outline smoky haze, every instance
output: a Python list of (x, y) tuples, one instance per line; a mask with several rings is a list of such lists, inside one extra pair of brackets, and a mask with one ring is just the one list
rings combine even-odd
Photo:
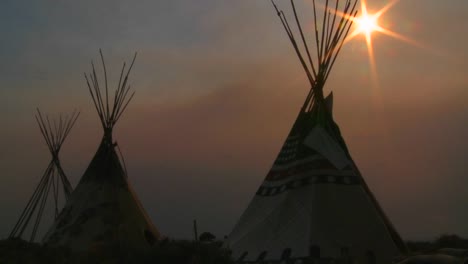
[[(0, 44), (0, 78), (0, 121), (0, 166), (2, 173), (0, 179), (0, 207), (4, 212), (0, 221), (0, 236), (7, 236), (51, 158), (34, 120), (35, 107), (51, 115), (80, 109), (81, 115), (60, 153), (63, 166), (73, 185), (77, 183), (96, 151), (102, 135), (102, 130), (86, 87), (83, 72), (90, 72), (90, 60), (98, 60), (98, 49), (102, 47), (106, 60), (111, 84), (116, 84), (122, 61), (131, 59), (134, 51), (139, 52), (130, 81), (137, 93), (115, 128), (115, 137), (124, 155), (130, 180), (154, 223), (164, 235), (179, 238), (192, 238), (192, 219), (197, 219), (200, 231), (209, 231), (220, 237), (229, 233), (245, 208), (269, 169), (289, 131), (309, 88), (304, 74), (269, 1), (238, 1), (227, 3), (216, 1), (142, 1), (137, 4), (124, 0), (95, 3), (91, 1), (69, 2), (42, 1), (41, 5), (7, 1), (0, 5), (0, 27), (4, 35)], [(384, 25), (423, 44), (422, 48), (382, 35), (376, 35), (373, 42), (378, 76), (377, 85), (373, 82), (365, 42), (359, 37), (345, 45), (326, 86), (326, 92), (334, 91), (334, 116), (354, 158), (371, 189), (404, 239), (429, 239), (446, 232), (468, 236), (467, 190), (468, 120), (468, 83), (467, 70), (468, 2), (459, 0), (448, 3), (434, 0), (399, 1), (383, 18)], [(371, 10), (384, 6), (387, 1), (372, 1)]]

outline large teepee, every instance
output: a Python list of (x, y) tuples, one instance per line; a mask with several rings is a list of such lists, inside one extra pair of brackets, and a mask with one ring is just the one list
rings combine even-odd
[(90, 93), (99, 116), (104, 132), (101, 143), (94, 157), (55, 223), (46, 235), (44, 242), (51, 246), (65, 246), (77, 251), (86, 251), (98, 248), (114, 248), (120, 250), (143, 251), (149, 249), (159, 239), (159, 234), (142, 206), (128, 180), (126, 171), (119, 159), (116, 150), (117, 144), (113, 142), (112, 133), (114, 126), (133, 97), (133, 93), (129, 94), (130, 88), (128, 84), (128, 77), (133, 65), (135, 57), (127, 71), (124, 63), (117, 88), (113, 97), (113, 103), (110, 102), (107, 81), (107, 75), (104, 60), (101, 52), (101, 57), (104, 74), (104, 83), (105, 91), (102, 93), (94, 66), (90, 75), (85, 75)]
[(273, 4), (309, 80), (311, 88), (292, 128), (281, 150), (268, 174), (226, 241), (226, 246), (232, 250), (233, 258), (239, 262), (250, 261), (257, 262), (275, 260), (297, 260), (315, 258), (337, 258), (354, 259), (364, 263), (391, 263), (392, 258), (406, 251), (405, 245), (373, 196), (352, 159), (338, 127), (332, 116), (332, 95), (324, 97), (323, 88), (354, 19), (357, 0), (334, 0), (312, 1), (314, 25), (315, 51), (312, 53), (307, 44), (294, 2), (290, 0), (300, 39), (299, 44), (284, 13)]
[(56, 220), (60, 208), (65, 202), (61, 200), (68, 200), (72, 189), (69, 181), (61, 165), (59, 157), (59, 153), (64, 142), (80, 114), (74, 111), (70, 116), (61, 116), (57, 119), (50, 120), (48, 116), (43, 117), (38, 108), (37, 110), (36, 120), (45, 141), (48, 147), (52, 157), (40, 181), (10, 234), (9, 238), (24, 237), (30, 230), (29, 241), (34, 241), (42, 219), (49, 195), (52, 191), (54, 206), (54, 215)]

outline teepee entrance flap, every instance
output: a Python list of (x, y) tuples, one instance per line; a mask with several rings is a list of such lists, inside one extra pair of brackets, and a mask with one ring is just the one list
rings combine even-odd
[(324, 157), (330, 162), (337, 168), (341, 170), (350, 165), (350, 162), (346, 154), (340, 146), (327, 132), (322, 126), (316, 125), (311, 131), (305, 139), (303, 143), (307, 146), (321, 154)]

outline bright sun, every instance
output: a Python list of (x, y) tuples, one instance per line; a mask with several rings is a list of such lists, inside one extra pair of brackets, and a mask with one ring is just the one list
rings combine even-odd
[(381, 32), (387, 31), (379, 25), (378, 20), (380, 17), (390, 6), (387, 6), (378, 12), (372, 14), (368, 13), (366, 4), (365, 0), (361, 1), (361, 2), (361, 16), (354, 19), (355, 25), (356, 23), (356, 28), (352, 34), (351, 33), (351, 38), (359, 34), (363, 34), (365, 36), (367, 44), (371, 46), (371, 36), (374, 31)]
[(378, 32), (387, 35), (405, 42), (409, 43), (418, 47), (425, 48), (425, 47), (411, 39), (408, 38), (381, 26), (379, 22), (380, 17), (385, 13), (400, 0), (390, 0), (388, 4), (376, 12), (372, 13), (368, 13), (366, 0), (361, 0), (361, 16), (353, 18), (355, 17), (348, 18), (353, 21), (355, 25), (354, 31), (347, 37), (346, 42), (351, 40), (355, 37), (362, 34), (365, 38), (369, 53), (371, 61), (373, 61), (372, 40), (372, 34)]
[(349, 35), (346, 41), (349, 41), (355, 37), (359, 35), (364, 36), (367, 46), (368, 53), (371, 66), (372, 70), (375, 73), (372, 75), (376, 75), (375, 70), (375, 62), (374, 58), (372, 41), (373, 33), (381, 33), (418, 46), (419, 46), (416, 42), (388, 29), (382, 27), (379, 23), (379, 18), (400, 0), (392, 0), (385, 6), (381, 9), (376, 12), (368, 13), (367, 7), (366, 0), (361, 0), (361, 16), (354, 18), (350, 18), (355, 24), (355, 28), (353, 32)]
[(358, 28), (356, 29), (361, 33), (362, 33), (366, 35), (366, 37), (371, 35), (372, 32), (377, 30), (381, 27), (378, 24), (378, 16), (374, 15), (366, 14), (364, 14), (360, 17), (355, 19)]

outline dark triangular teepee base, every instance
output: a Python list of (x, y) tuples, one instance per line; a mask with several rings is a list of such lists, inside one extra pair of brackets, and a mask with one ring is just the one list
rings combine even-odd
[(122, 249), (144, 250), (152, 246), (160, 235), (150, 220), (127, 179), (116, 152), (112, 146), (102, 143), (67, 204), (51, 230), (46, 236), (45, 242), (50, 246), (59, 245), (66, 246), (78, 251), (86, 251), (98, 247), (115, 246)]
[(150, 249), (159, 238), (159, 233), (149, 218), (128, 181), (126, 171), (122, 166), (115, 149), (117, 145), (112, 140), (112, 131), (114, 126), (132, 98), (133, 93), (128, 97), (130, 86), (126, 83), (135, 58), (124, 76), (125, 62), (122, 70), (118, 86), (115, 92), (113, 104), (110, 106), (107, 85), (107, 75), (104, 60), (101, 52), (101, 57), (104, 70), (105, 84), (105, 95), (101, 92), (94, 67), (91, 75), (86, 77), (89, 89), (104, 130), (104, 134), (100, 145), (94, 157), (55, 223), (46, 235), (44, 242), (50, 246), (65, 246), (77, 251), (87, 251), (102, 247), (114, 247), (120, 250), (144, 251)]
[(405, 245), (370, 191), (353, 160), (342, 137), (339, 128), (332, 118), (332, 97), (324, 98), (323, 88), (354, 19), (357, 0), (346, 0), (340, 10), (340, 0), (330, 1), (326, 0), (320, 27), (317, 22), (319, 17), (315, 0), (313, 2), (316, 55), (315, 61), (307, 45), (293, 0), (290, 1), (305, 53), (305, 59), (284, 13), (273, 4), (310, 82), (311, 88), (295, 122), (279, 154), (261, 186), (226, 241), (226, 245), (232, 252), (234, 259), (240, 262), (254, 262), (326, 258), (339, 259), (351, 259), (364, 263), (390, 263), (395, 256), (406, 253)]
[(74, 112), (69, 116), (61, 116), (51, 122), (47, 115), (44, 119), (38, 108), (36, 119), (42, 134), (52, 156), (52, 158), (39, 183), (11, 232), (8, 238), (22, 237), (27, 231), (30, 226), (32, 229), (29, 238), (30, 243), (34, 241), (41, 222), (48, 198), (50, 192), (52, 192), (54, 204), (55, 220), (58, 216), (59, 209), (62, 199), (68, 200), (72, 189), (71, 185), (62, 168), (59, 158), (59, 154), (61, 147), (75, 123), (79, 115), (79, 112)]
[(398, 243), (375, 201), (370, 195), (362, 177), (358, 174), (352, 161), (345, 150), (337, 143), (342, 140), (337, 125), (330, 118), (326, 123), (320, 113), (328, 113), (323, 104), (321, 108), (299, 115), (279, 154), (261, 186), (229, 236), (227, 244), (232, 251), (235, 260), (254, 261), (260, 258), (266, 260), (280, 260), (285, 252), (289, 252), (291, 258), (301, 259), (308, 258), (341, 258), (344, 252), (354, 259), (365, 263), (369, 254), (374, 255), (379, 263), (390, 261), (401, 252)]

